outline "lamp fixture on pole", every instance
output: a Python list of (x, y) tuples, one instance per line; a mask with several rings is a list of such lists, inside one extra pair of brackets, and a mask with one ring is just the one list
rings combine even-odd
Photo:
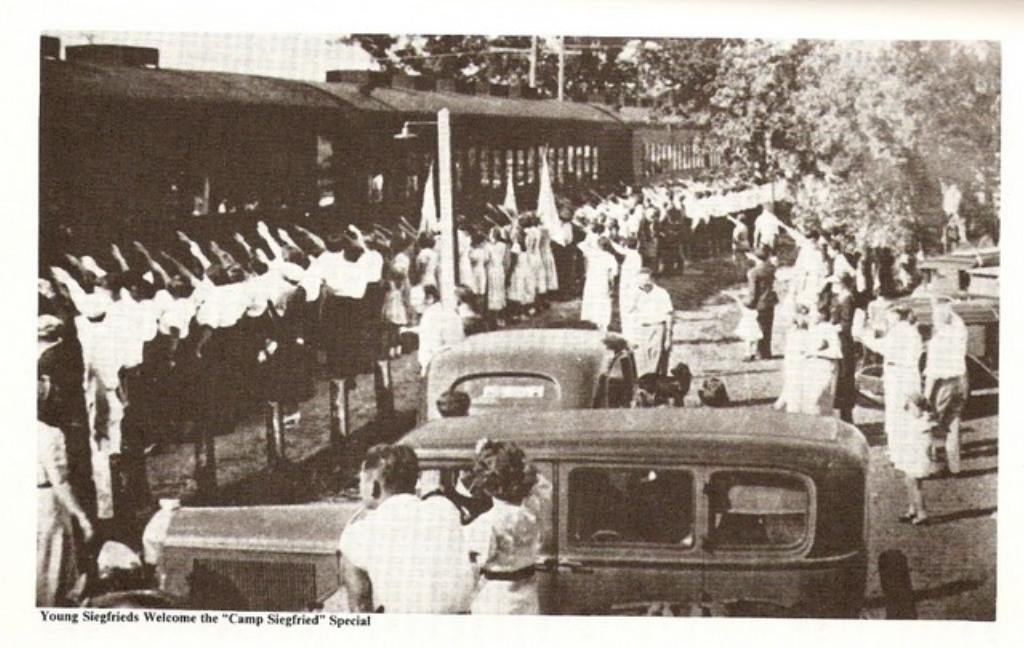
[(455, 241), (455, 232), (453, 212), (453, 201), (450, 114), (446, 107), (437, 112), (438, 121), (405, 121), (400, 132), (393, 136), (398, 140), (414, 139), (418, 136), (410, 130), (410, 126), (436, 126), (438, 134), (438, 147), (437, 160), (439, 192), (439, 210), (440, 238), (439, 242), (440, 290), (442, 303), (449, 308), (456, 308), (455, 288), (456, 284)]

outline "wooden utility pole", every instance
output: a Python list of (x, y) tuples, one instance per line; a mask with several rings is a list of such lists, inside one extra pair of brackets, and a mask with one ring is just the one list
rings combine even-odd
[(531, 36), (531, 44), (529, 56), (529, 86), (532, 88), (536, 88), (536, 78), (538, 59), (538, 36)]
[(450, 113), (447, 108), (442, 108), (438, 113), (437, 127), (438, 131), (438, 169), (439, 191), (440, 248), (440, 289), (441, 299), (446, 308), (455, 309), (457, 305), (455, 292), (456, 282), (455, 231), (453, 213), (453, 204)]

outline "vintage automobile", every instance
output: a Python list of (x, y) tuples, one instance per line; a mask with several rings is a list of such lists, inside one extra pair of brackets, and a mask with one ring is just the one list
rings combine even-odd
[(631, 406), (636, 392), (635, 362), (626, 342), (621, 336), (593, 330), (563, 329), (521, 329), (484, 333), (471, 336), (462, 343), (441, 352), (431, 362), (426, 373), (418, 418), (422, 422), (441, 418), (436, 401), (446, 391), (462, 391), (470, 397), (470, 416), (509, 410), (537, 410), (627, 408)]
[[(978, 396), (998, 393), (999, 382), (999, 297), (974, 296), (956, 299), (941, 297), (949, 302), (954, 313), (963, 320), (968, 330), (968, 344), (966, 360), (970, 396)], [(880, 362), (868, 362), (858, 370), (857, 385), (859, 393), (870, 401), (884, 403), (884, 390), (883, 386), (884, 364)], [(932, 314), (931, 297), (905, 297), (897, 303), (909, 306), (913, 311), (923, 337), (926, 341), (931, 336)], [(920, 366), (924, 367), (925, 356)]]
[(931, 293), (951, 297), (963, 297), (980, 293), (975, 288), (973, 277), (974, 271), (981, 268), (991, 268), (1000, 266), (1000, 251), (998, 247), (976, 249), (965, 249), (939, 256), (924, 259), (919, 266), (923, 276), (923, 284)]
[[(532, 412), (437, 420), (403, 438), (420, 456), (422, 488), (453, 488), (461, 471), (470, 465), (475, 443), (483, 436), (517, 442), (554, 487), (553, 507), (536, 567), (543, 614), (856, 617), (861, 611), (867, 580), (867, 445), (859, 430), (837, 420), (763, 410), (654, 409), (625, 411)], [(163, 591), (186, 608), (293, 611), (320, 609), (339, 588), (337, 541), (357, 503), (272, 507), (179, 509), (170, 522), (159, 563)]]

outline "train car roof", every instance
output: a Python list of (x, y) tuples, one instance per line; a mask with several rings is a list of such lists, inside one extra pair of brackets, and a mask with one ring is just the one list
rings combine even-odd
[(607, 109), (583, 103), (545, 99), (522, 99), (481, 95), (472, 95), (443, 91), (421, 91), (404, 88), (386, 87), (375, 88), (367, 94), (362, 93), (357, 84), (341, 82), (324, 82), (309, 84), (334, 96), (358, 110), (391, 113), (412, 116), (432, 115), (442, 108), (448, 108), (454, 117), (462, 116), (581, 122), (620, 126), (623, 122)]
[(41, 88), (43, 97), (69, 97), (116, 101), (122, 100), (151, 101), (185, 104), (214, 104), (299, 107), (325, 110), (348, 109), (375, 114), (390, 114), (400, 119), (411, 119), (434, 114), (442, 108), (448, 108), (454, 117), (476, 117), (576, 123), (624, 128), (625, 124), (610, 108), (569, 101), (520, 99), (389, 87), (376, 88), (364, 95), (354, 83), (310, 82), (254, 75), (221, 72), (107, 65), (91, 63), (43, 60), (41, 64)]
[(45, 60), (41, 64), (41, 87), (43, 96), (86, 98), (102, 100), (115, 100), (159, 101), (172, 103), (221, 104), (297, 107), (316, 109), (337, 109), (337, 99), (303, 82), (271, 77), (221, 72), (147, 68)]

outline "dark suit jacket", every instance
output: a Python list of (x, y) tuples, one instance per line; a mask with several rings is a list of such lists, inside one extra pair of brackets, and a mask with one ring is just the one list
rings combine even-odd
[(779, 301), (774, 289), (775, 277), (775, 266), (769, 261), (759, 261), (757, 265), (748, 272), (748, 294), (744, 305), (748, 308), (759, 310), (768, 310), (774, 308)]

